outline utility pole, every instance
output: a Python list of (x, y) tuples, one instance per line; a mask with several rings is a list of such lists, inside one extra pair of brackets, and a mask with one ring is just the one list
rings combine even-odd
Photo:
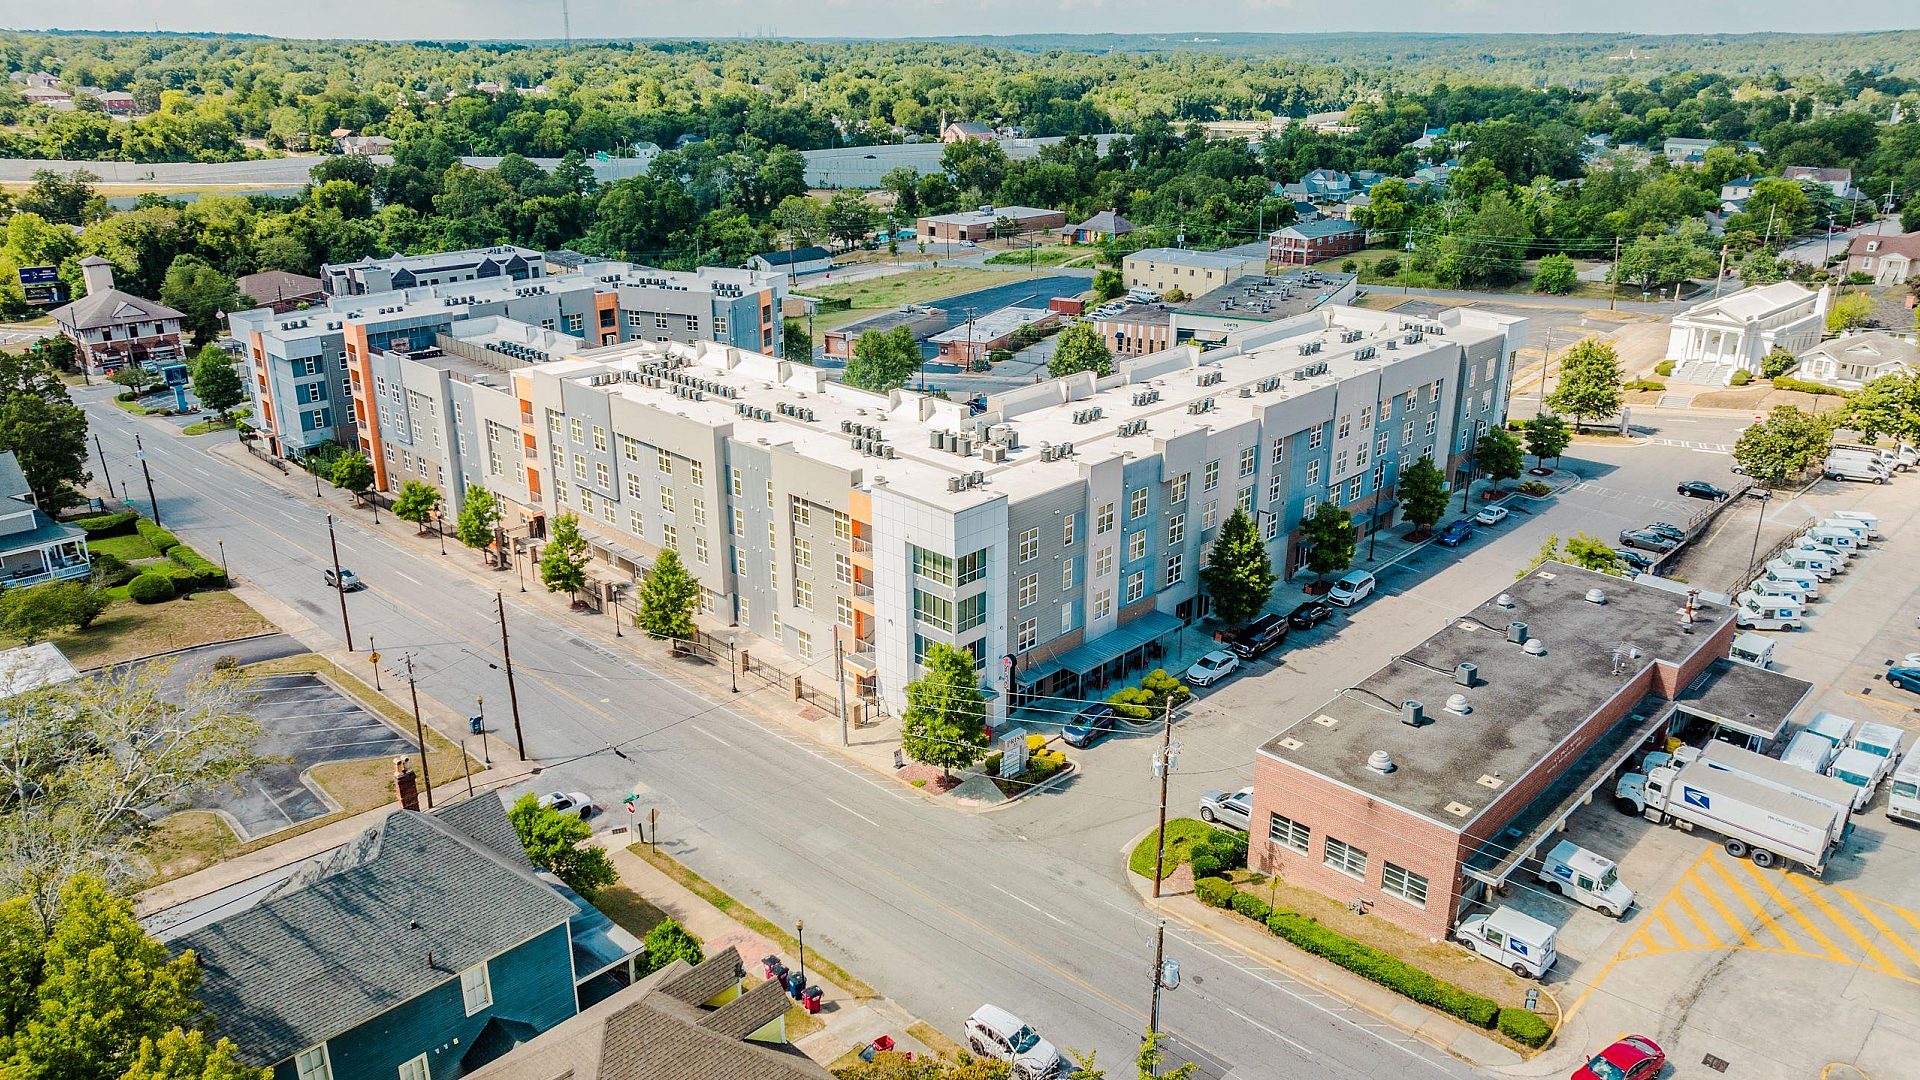
[(501, 632), (502, 647), (510, 698), (510, 707), (519, 753), (523, 760), (527, 759), (521, 722), (517, 701), (517, 690), (514, 677), (502, 594), (496, 591), (496, 603)]
[(835, 665), (836, 682), (838, 689), (838, 704), (841, 738), (843, 747), (849, 746), (848, 719), (846, 698), (845, 675), (843, 660), (843, 645), (839, 624), (835, 624), (834, 633)]
[(1619, 265), (1621, 254), (1621, 237), (1616, 234), (1613, 263), (1610, 275), (1611, 282), (1609, 304), (1609, 310), (1615, 310), (1617, 302), (1617, 295), (1620, 272)]
[(354, 648), (345, 595), (345, 589), (338, 557), (337, 539), (335, 533), (333, 515), (327, 514), (327, 523), (334, 574), (334, 583), (338, 597), (343, 625), (343, 631), (348, 651), (352, 653)]
[(1156, 932), (1156, 949), (1152, 972), (1153, 986), (1148, 1031), (1150, 1037), (1158, 1033), (1161, 996), (1164, 981), (1162, 975), (1162, 971), (1165, 961), (1164, 945), (1166, 924), (1163, 918), (1159, 923)]
[(417, 697), (417, 689), (411, 653), (407, 653), (405, 659), (407, 674), (421, 762), (422, 780), (428, 810), (432, 810), (434, 806), (430, 773), (428, 766), (428, 754), (424, 739), (424, 729)]
[(114, 489), (104, 452), (99, 436), (95, 434), (93, 438), (103, 477), (109, 490), (109, 497), (112, 497)]
[[(1159, 804), (1159, 822), (1154, 876), (1153, 898), (1158, 899), (1161, 895), (1166, 841), (1164, 833), (1166, 822), (1169, 780), (1174, 764), (1175, 747), (1171, 739), (1173, 702), (1170, 698), (1165, 707), (1163, 718), (1163, 740), (1161, 749), (1154, 763), (1154, 769), (1160, 781)], [(1156, 964), (1156, 978), (1159, 969)]]
[(1551, 341), (1553, 328), (1549, 326), (1543, 351), (1542, 369), (1539, 392), (1539, 402), (1536, 412), (1536, 418), (1545, 412), (1544, 399), (1546, 395), (1546, 387), (1548, 379), (1548, 372), (1551, 356)]
[(1824, 240), (1822, 268), (1824, 268), (1831, 253), (1831, 243), (1835, 219), (1834, 215), (1829, 213), (1827, 217), (1828, 226)]
[(149, 467), (146, 458), (140, 436), (135, 434), (136, 456), (140, 462), (143, 475), (149, 496), (151, 515), (155, 525), (161, 525), (162, 521), (158, 509)]

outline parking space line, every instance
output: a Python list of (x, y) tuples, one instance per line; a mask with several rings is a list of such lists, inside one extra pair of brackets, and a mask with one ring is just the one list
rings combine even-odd
[(1664, 908), (1656, 914), (1656, 921), (1663, 927), (1679, 948), (1691, 948), (1692, 944)]
[(1887, 974), (1897, 974), (1897, 970), (1887, 956), (1877, 948), (1819, 893), (1819, 889), (1808, 884), (1795, 875), (1785, 875), (1789, 883), (1817, 907), (1830, 923), (1852, 939), (1855, 944)]
[(1835, 959), (1846, 961), (1846, 955), (1809, 919), (1768, 880), (1766, 872), (1743, 861), (1739, 865), (1740, 870), (1753, 880), (1773, 901)]

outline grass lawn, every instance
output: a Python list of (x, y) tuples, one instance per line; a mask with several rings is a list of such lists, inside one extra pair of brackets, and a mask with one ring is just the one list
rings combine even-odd
[(123, 535), (88, 540), (88, 548), (95, 555), (108, 554), (130, 563), (143, 559), (159, 558), (162, 554), (151, 543), (137, 533), (131, 533)]
[(1014, 283), (1040, 276), (963, 267), (938, 267), (895, 274), (861, 281), (810, 287), (802, 290), (808, 295), (829, 299), (847, 299), (853, 304), (851, 310), (831, 313), (815, 319), (816, 329), (840, 325), (879, 310), (889, 310), (908, 304), (923, 303), (966, 292)]
[(124, 599), (124, 587), (107, 591), (115, 600), (89, 630), (54, 634), (49, 637), (77, 667), (85, 669), (194, 646), (270, 632), (275, 627), (229, 591), (218, 590), (192, 594), (191, 598), (144, 606)]
[(1002, 252), (989, 257), (983, 262), (993, 265), (1052, 267), (1071, 264), (1089, 263), (1100, 255), (1099, 249), (1089, 246), (1039, 245), (1030, 252), (1024, 249)]
[(789, 1042), (796, 1042), (800, 1039), (824, 1028), (825, 1020), (818, 1015), (810, 1013), (798, 1003), (790, 1005), (785, 1015), (785, 1033)]
[(187, 426), (182, 430), (182, 434), (188, 436), (194, 436), (233, 429), (235, 423), (231, 420), (224, 421), (216, 420), (204, 420)]
[(115, 406), (135, 415), (150, 415), (156, 411), (140, 404), (138, 401), (123, 401), (117, 397), (113, 399)]
[[(1193, 847), (1216, 831), (1214, 827), (1196, 819), (1178, 818), (1167, 821), (1167, 846), (1164, 871), (1169, 874), (1176, 867), (1189, 859)], [(1129, 869), (1142, 877), (1152, 877), (1158, 840), (1157, 828), (1140, 841), (1129, 858)]]
[(616, 883), (601, 890), (593, 901), (594, 905), (621, 927), (642, 939), (655, 926), (667, 920), (667, 915), (637, 892), (623, 884)]

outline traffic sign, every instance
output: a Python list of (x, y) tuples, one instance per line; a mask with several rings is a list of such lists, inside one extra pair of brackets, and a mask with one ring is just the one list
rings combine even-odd
[(377, 664), (381, 658), (381, 654), (376, 651), (368, 654), (368, 662), (371, 664)]

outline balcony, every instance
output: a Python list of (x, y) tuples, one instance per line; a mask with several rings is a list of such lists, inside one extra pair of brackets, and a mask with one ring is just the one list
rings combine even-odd
[(869, 539), (856, 534), (851, 538), (850, 543), (851, 550), (856, 553), (870, 555), (872, 551), (872, 543)]

